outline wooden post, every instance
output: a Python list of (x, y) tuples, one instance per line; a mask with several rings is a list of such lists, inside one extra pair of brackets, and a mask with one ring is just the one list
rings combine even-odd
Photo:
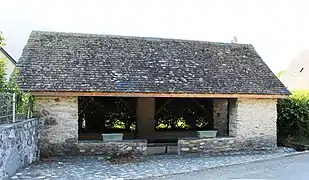
[(136, 118), (137, 128), (137, 138), (143, 139), (152, 140), (155, 138), (155, 122), (156, 124), (155, 117), (155, 98), (151, 98), (146, 97), (148, 98), (137, 98)]

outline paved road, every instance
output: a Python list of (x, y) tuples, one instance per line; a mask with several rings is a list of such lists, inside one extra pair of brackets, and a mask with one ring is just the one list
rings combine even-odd
[(269, 179), (284, 180), (309, 180), (309, 153), (305, 153), (307, 154), (302, 154), (276, 159), (260, 162), (247, 163), (245, 164), (222, 167), (189, 173), (165, 177), (163, 178), (154, 178), (160, 180), (209, 180), (226, 180), (230, 179), (237, 180), (235, 179), (250, 180), (256, 179), (263, 180)]

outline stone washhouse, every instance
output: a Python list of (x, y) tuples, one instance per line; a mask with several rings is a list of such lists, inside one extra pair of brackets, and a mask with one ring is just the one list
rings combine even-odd
[[(277, 145), (276, 122), (277, 117), (276, 104), (278, 98), (286, 98), (290, 93), (271, 71), (252, 46), (247, 44), (225, 43), (172, 39), (70, 33), (32, 31), (18, 64), (20, 76), (20, 86), (23, 90), (31, 92), (36, 98), (35, 111), (42, 124), (40, 141), (41, 155), (52, 156), (50, 155), (107, 154), (113, 152), (143, 156), (147, 155), (147, 141), (158, 138), (173, 137), (178, 139), (178, 154), (197, 153), (208, 153), (226, 151), (275, 149)], [(80, 140), (79, 135), (79, 97), (95, 97), (134, 98), (136, 103), (134, 112), (136, 119), (136, 130), (134, 134), (122, 141), (105, 142), (101, 140)], [(178, 99), (202, 99), (211, 100), (211, 111), (214, 129), (218, 130), (218, 136), (214, 138), (197, 138), (193, 131), (179, 132), (158, 132), (155, 128), (156, 98)]]

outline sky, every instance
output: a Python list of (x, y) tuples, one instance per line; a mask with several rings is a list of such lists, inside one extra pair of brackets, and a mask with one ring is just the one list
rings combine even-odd
[(287, 67), (292, 59), (302, 51), (309, 48), (309, 10), (309, 3), (304, 0), (217, 0), (210, 1), (203, 0), (91, 0), (0, 0), (0, 29), (5, 37), (7, 46), (5, 48), (17, 61), (20, 56), (23, 48), (32, 30), (38, 30), (85, 33), (108, 34), (134, 36), (139, 36), (186, 39), (221, 42), (230, 42), (235, 35), (239, 43), (252, 44), (263, 59), (275, 74)]

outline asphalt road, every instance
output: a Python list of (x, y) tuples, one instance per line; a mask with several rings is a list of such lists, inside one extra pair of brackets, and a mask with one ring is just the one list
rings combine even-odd
[(253, 179), (264, 180), (272, 179), (281, 180), (309, 180), (309, 153), (305, 153), (286, 157), (282, 158), (259, 162), (253, 162), (244, 164), (228, 166), (210, 169), (195, 172), (191, 173), (169, 176), (160, 178), (154, 178), (160, 180), (221, 180), (226, 180), (230, 179), (237, 180), (255, 180)]

